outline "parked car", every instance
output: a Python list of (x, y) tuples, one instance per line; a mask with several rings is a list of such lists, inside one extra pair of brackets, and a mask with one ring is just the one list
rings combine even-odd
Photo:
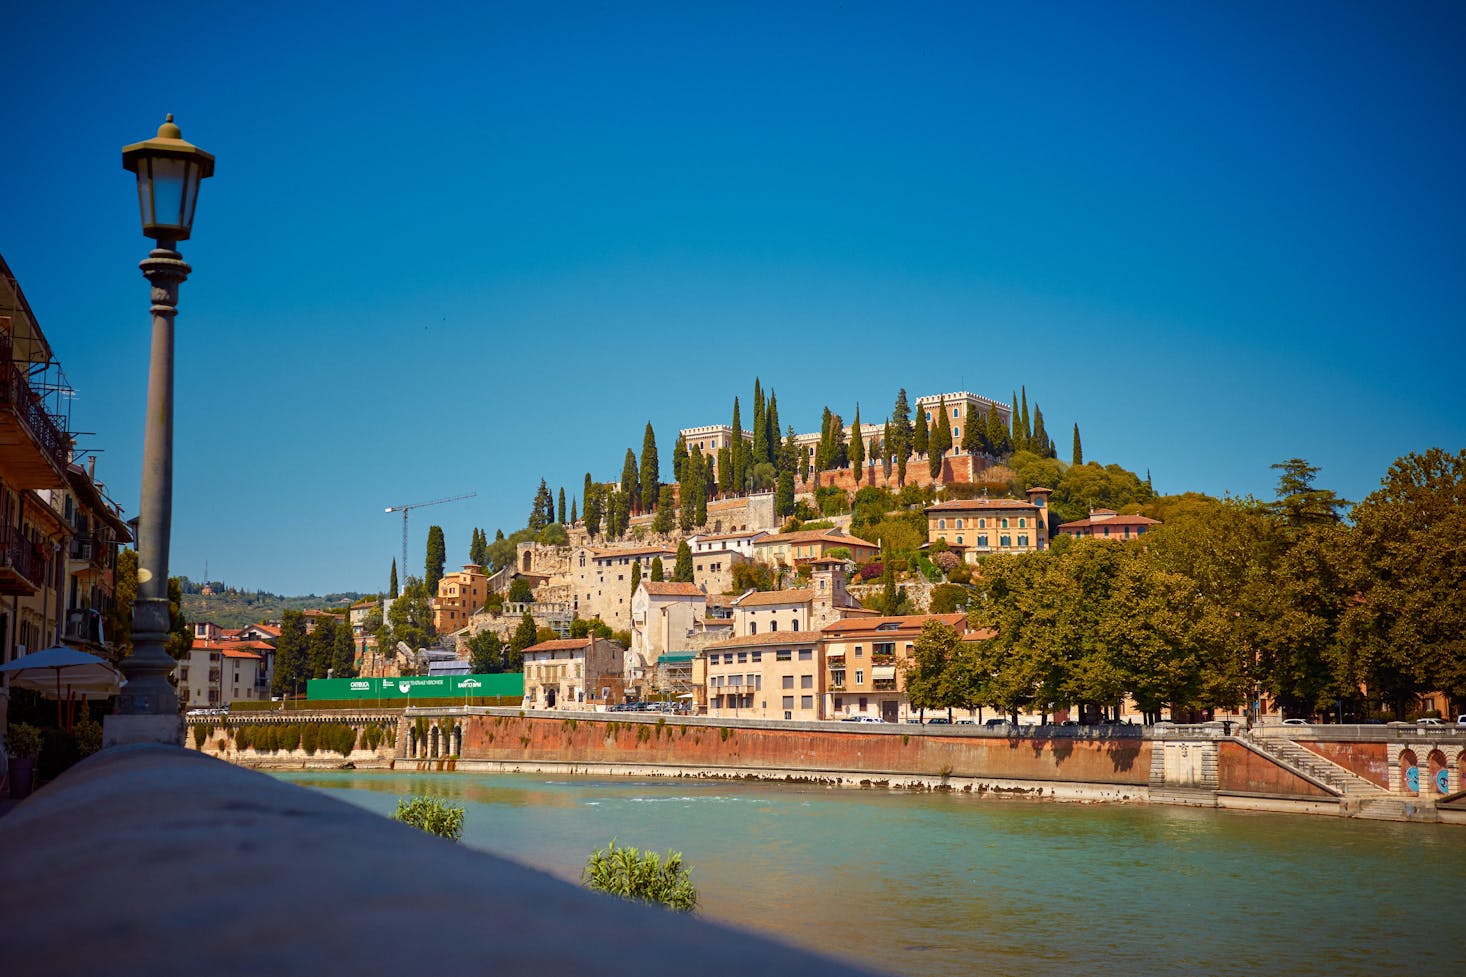
[(952, 719), (942, 717), (932, 718), (925, 721), (928, 725), (952, 725)]
[(1429, 717), (1416, 720), (1416, 726), (1444, 726), (1445, 724), (1442, 720), (1438, 718)]
[(850, 723), (867, 723), (884, 724), (884, 720), (878, 717), (867, 715), (852, 715), (844, 718), (840, 721)]
[(1458, 725), (1466, 725), (1466, 715), (1460, 715), (1457, 720)]
[(999, 718), (993, 718), (985, 721), (984, 726), (990, 728), (1004, 727), (1010, 725), (1009, 721), (1007, 719)]
[[(955, 725), (966, 725), (973, 726), (977, 725), (976, 720), (970, 719), (957, 719)], [(1463, 717), (1463, 721), (1466, 721), (1466, 717)]]
[(1299, 718), (1290, 718), (1283, 720), (1283, 725), (1298, 726), (1307, 726), (1312, 725), (1308, 720)]

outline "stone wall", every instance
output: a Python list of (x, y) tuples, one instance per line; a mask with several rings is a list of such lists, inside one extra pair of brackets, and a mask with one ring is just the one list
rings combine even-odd
[[(861, 487), (876, 486), (899, 491), (900, 486), (896, 466), (892, 466), (889, 478), (885, 475), (882, 465), (867, 463), (858, 473), (852, 469), (842, 469), (819, 472), (818, 483), (820, 487), (838, 487), (852, 493)], [(953, 454), (944, 459), (941, 473), (936, 482), (943, 485), (954, 482), (979, 482), (983, 480), (983, 472), (993, 466), (987, 458), (963, 454)], [(905, 485), (927, 486), (933, 484), (927, 457), (914, 455), (908, 462)], [(796, 479), (796, 493), (812, 493), (816, 484), (813, 473), (808, 481)], [(1003, 477), (1002, 484), (1005, 491), (1007, 478)]]
[(1239, 743), (1227, 741), (1218, 744), (1218, 790), (1248, 793), (1328, 798), (1334, 797), (1329, 792)]

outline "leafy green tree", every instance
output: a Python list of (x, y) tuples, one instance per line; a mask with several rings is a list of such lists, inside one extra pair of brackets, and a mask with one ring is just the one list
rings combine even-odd
[(632, 449), (628, 448), (625, 456), (621, 478), (620, 491), (626, 502), (628, 513), (639, 504), (640, 496), (640, 485), (639, 474), (636, 456)]
[(681, 540), (678, 545), (676, 559), (673, 572), (673, 582), (694, 582), (694, 568), (690, 546), (686, 540)]
[(164, 643), (164, 651), (175, 660), (180, 660), (190, 651), (193, 641), (193, 634), (182, 610), (182, 580), (177, 577), (170, 577), (166, 589), (169, 612), (169, 631)]
[(652, 424), (648, 421), (644, 434), (640, 473), (640, 506), (643, 511), (652, 510), (660, 500), (660, 474), (658, 452)]
[(536, 643), (538, 634), (536, 626), (530, 613), (525, 611), (510, 640), (506, 662), (506, 671), (513, 672), (522, 671), (524, 651)]
[(399, 595), (398, 574), (395, 558), (392, 561), (388, 591), (389, 595), (395, 598)]
[(1033, 419), (1034, 426), (1033, 441), (1035, 446), (1034, 450), (1042, 457), (1056, 457), (1056, 453), (1046, 431), (1041, 410), (1035, 400)]
[(1398, 703), (1420, 691), (1439, 689), (1459, 702), (1466, 698), (1466, 566), (1466, 449), (1453, 454), (1433, 447), (1422, 454), (1410, 453), (1394, 461), (1378, 488), (1355, 507), (1350, 593), (1356, 593), (1340, 624), (1354, 660), (1354, 674), (1369, 684), (1370, 691)]
[(639, 561), (633, 561), (630, 579), (630, 592), (633, 596), (639, 587), (641, 580), (641, 566)]
[(967, 604), (972, 597), (972, 593), (966, 588), (953, 583), (945, 583), (934, 587), (931, 594), (929, 609), (929, 613), (936, 614), (946, 614), (955, 612)]
[(125, 659), (132, 652), (131, 631), (131, 615), (138, 588), (137, 577), (137, 551), (132, 549), (121, 549), (117, 551), (114, 569), (114, 589), (112, 606), (104, 611), (105, 634), (109, 640), (107, 658), (115, 664)]
[(653, 531), (660, 534), (670, 533), (676, 524), (676, 520), (678, 515), (675, 490), (671, 484), (660, 486), (655, 518), (652, 524)]
[(1348, 507), (1348, 502), (1338, 498), (1333, 491), (1313, 488), (1313, 481), (1319, 469), (1298, 457), (1270, 466), (1282, 473), (1279, 478), (1276, 501), (1271, 508), (1289, 526), (1295, 528), (1311, 525), (1330, 525), (1342, 522), (1342, 510)]
[(863, 469), (866, 456), (865, 445), (861, 429), (860, 409), (857, 402), (854, 418), (852, 439), (849, 454), (852, 467), (856, 470), (858, 484), (860, 471)]
[(657, 905), (679, 912), (691, 912), (696, 908), (697, 895), (681, 853), (669, 851), (665, 856), (628, 847), (617, 848), (614, 839), (607, 848), (595, 851), (589, 857), (582, 873), (582, 881), (589, 888), (626, 899)]
[(1084, 464), (1082, 446), (1080, 434), (1078, 426), (1076, 421), (1073, 430), (1073, 441), (1071, 461), (1071, 466), (1079, 466)]
[(356, 665), (357, 653), (352, 627), (348, 622), (342, 622), (336, 629), (332, 658), (329, 668), (334, 678), (355, 678), (358, 673)]
[(456, 842), (461, 839), (464, 819), (464, 808), (450, 805), (438, 798), (418, 796), (410, 800), (400, 799), (392, 819), (415, 827), (427, 833)]
[(508, 600), (513, 603), (524, 603), (533, 602), (535, 598), (530, 581), (524, 577), (515, 577), (511, 582), (508, 594)]
[(468, 638), (470, 669), (473, 674), (487, 674), (500, 672), (504, 666), (504, 646), (502, 641), (494, 631), (485, 628)]
[(1024, 432), (1024, 427), (1020, 411), (1017, 392), (1013, 392), (1011, 411), (1009, 418), (1009, 424), (1011, 431), (1010, 441), (1013, 451), (1028, 450), (1028, 444)]
[(796, 436), (793, 426), (789, 424), (785, 437), (779, 450), (776, 464), (780, 473), (796, 474), (799, 470), (799, 458), (801, 453), (796, 443)]
[[(1026, 386), (1021, 386), (1021, 442), (1018, 447), (1024, 450), (1033, 450), (1033, 433), (1026, 394)], [(1015, 414), (1015, 420), (1020, 416)], [(1015, 442), (1019, 441), (1015, 436)]]
[(444, 533), (441, 526), (431, 525), (427, 535), (424, 583), (431, 595), (436, 595), (438, 583), (443, 575), (446, 558), (446, 546)]
[(957, 673), (960, 667), (958, 652), (961, 642), (961, 634), (954, 628), (937, 620), (929, 619), (923, 625), (920, 633), (913, 645), (912, 656), (903, 662), (906, 692), (911, 706), (924, 715), (926, 709), (947, 709), (950, 719), (951, 707), (962, 704), (958, 695), (960, 683)]
[(304, 689), (305, 683), (310, 677), (310, 646), (303, 615), (299, 610), (287, 610), (282, 613), (280, 623), (281, 634), (276, 641), (275, 666), (271, 691), (273, 695), (291, 694), (300, 689)]
[(1005, 458), (1014, 452), (1013, 443), (1008, 425), (1003, 422), (1001, 413), (997, 408), (992, 408), (987, 412), (986, 423), (986, 438), (993, 454), (997, 458)]
[(564, 525), (560, 523), (550, 523), (543, 528), (534, 538), (537, 543), (547, 546), (563, 546), (568, 545), (568, 534)]
[(398, 641), (404, 642), (412, 649), (430, 647), (436, 642), (437, 634), (433, 620), (430, 598), (423, 581), (409, 577), (402, 595), (393, 602), (387, 616), (390, 629), (390, 647)]
[(567, 514), (566, 507), (566, 495), (563, 485), (558, 491), (557, 522), (562, 525), (566, 523), (566, 518)]
[(964, 427), (963, 425), (960, 447), (963, 453), (974, 456), (990, 452), (990, 448), (986, 441), (986, 428), (983, 414), (979, 413), (970, 407)]
[(664, 582), (664, 568), (663, 563), (660, 557), (654, 557), (651, 567), (650, 574), (650, 578), (651, 582)]
[(309, 677), (318, 679), (327, 677), (327, 672), (332, 666), (335, 650), (337, 623), (333, 617), (319, 617), (308, 637), (308, 645)]

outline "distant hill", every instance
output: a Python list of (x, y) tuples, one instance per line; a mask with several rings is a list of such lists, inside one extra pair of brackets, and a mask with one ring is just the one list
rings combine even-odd
[(199, 589), (191, 588), (183, 594), (182, 609), (188, 622), (209, 621), (226, 628), (240, 628), (252, 623), (278, 619), (283, 611), (312, 609), (343, 610), (366, 595), (354, 592), (331, 594), (324, 597), (316, 595), (285, 596), (253, 591), (245, 592), (224, 590), (206, 595)]

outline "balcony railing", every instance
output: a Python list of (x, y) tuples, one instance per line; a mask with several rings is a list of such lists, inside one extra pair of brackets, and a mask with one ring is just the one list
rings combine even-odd
[(895, 679), (879, 679), (873, 681), (873, 691), (896, 691), (898, 686)]
[(0, 409), (9, 408), (25, 427), (39, 449), (55, 467), (58, 474), (66, 468), (66, 437), (40, 398), (31, 387), (24, 372), (12, 361), (8, 338), (0, 343), (0, 398)]
[(73, 560), (86, 561), (91, 561), (96, 550), (96, 540), (90, 536), (78, 536), (71, 539), (69, 550), (69, 558)]
[(42, 583), (44, 572), (43, 562), (38, 556), (34, 544), (8, 527), (0, 531), (0, 593), (13, 594), (32, 594)]

